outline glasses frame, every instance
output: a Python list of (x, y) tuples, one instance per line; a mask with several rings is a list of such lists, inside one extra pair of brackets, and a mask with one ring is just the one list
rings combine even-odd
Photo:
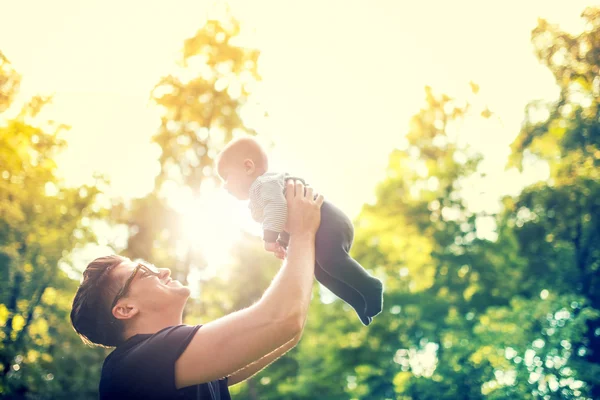
[(114, 299), (111, 308), (111, 314), (113, 309), (118, 301), (126, 295), (131, 283), (140, 269), (142, 269), (152, 275), (159, 276), (160, 272), (154, 265), (150, 264), (138, 263), (132, 272), (132, 273), (123, 286), (117, 294)]

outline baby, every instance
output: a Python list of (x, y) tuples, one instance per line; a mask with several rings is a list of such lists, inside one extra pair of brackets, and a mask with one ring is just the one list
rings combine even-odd
[[(265, 249), (274, 253), (280, 258), (284, 257), (290, 235), (284, 229), (287, 218), (287, 204), (285, 196), (286, 179), (304, 180), (284, 173), (272, 172), (268, 170), (268, 159), (266, 153), (256, 140), (250, 137), (243, 137), (232, 141), (222, 150), (217, 159), (217, 171), (224, 184), (224, 188), (232, 195), (240, 200), (249, 200), (249, 206), (253, 219), (262, 224)], [(354, 234), (354, 228), (349, 218), (341, 210), (325, 200), (321, 208), (321, 222), (315, 238), (315, 276), (318, 281), (355, 309), (362, 323), (366, 326), (372, 322), (372, 318), (381, 312), (383, 300), (383, 287), (381, 281), (371, 275), (355, 260), (349, 254)]]

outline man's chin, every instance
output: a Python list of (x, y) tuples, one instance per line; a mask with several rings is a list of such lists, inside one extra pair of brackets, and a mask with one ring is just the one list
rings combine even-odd
[(190, 296), (191, 290), (188, 286), (184, 285), (180, 282), (177, 280), (173, 280), (167, 284), (171, 289), (176, 291), (178, 293), (186, 294), (186, 296)]
[(191, 289), (187, 286), (183, 286), (182, 284), (181, 288), (181, 292), (183, 296), (184, 294), (186, 298), (189, 298), (191, 294)]
[(189, 286), (185, 285), (184, 285), (178, 281), (174, 282), (172, 282), (168, 285), (170, 286), (174, 289), (187, 289), (188, 291), (190, 290)]

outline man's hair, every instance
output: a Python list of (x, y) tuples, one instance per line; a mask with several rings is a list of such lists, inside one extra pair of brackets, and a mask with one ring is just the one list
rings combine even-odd
[(268, 158), (266, 152), (256, 139), (249, 136), (243, 136), (229, 142), (220, 153), (217, 158), (217, 167), (231, 163), (233, 159), (251, 159), (254, 161), (256, 168), (268, 170)]
[(124, 322), (113, 316), (110, 307), (114, 298), (120, 289), (120, 283), (110, 276), (110, 271), (127, 259), (116, 254), (97, 258), (89, 264), (84, 272), (81, 283), (74, 297), (70, 316), (73, 327), (86, 345), (104, 347), (115, 347), (123, 341)]

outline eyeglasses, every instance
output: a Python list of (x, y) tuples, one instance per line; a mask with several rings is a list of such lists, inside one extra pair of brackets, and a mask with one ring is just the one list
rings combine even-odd
[(138, 263), (134, 269), (132, 273), (116, 296), (112, 304), (111, 309), (112, 310), (120, 298), (125, 296), (131, 284), (137, 273), (140, 269), (144, 271), (142, 272), (147, 275), (147, 274), (159, 276), (160, 272), (153, 264)]

